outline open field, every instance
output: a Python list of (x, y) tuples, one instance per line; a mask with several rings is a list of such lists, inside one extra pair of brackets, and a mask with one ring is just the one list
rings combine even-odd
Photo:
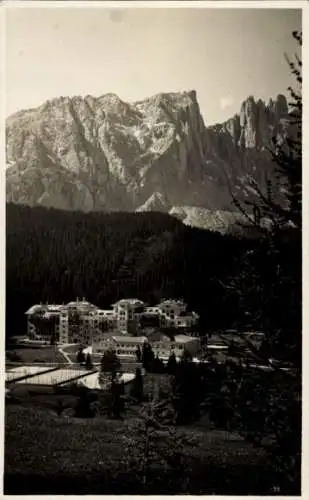
[[(128, 415), (121, 421), (115, 421), (102, 417), (86, 420), (75, 419), (71, 417), (57, 417), (56, 413), (45, 406), (24, 406), (20, 404), (10, 404), (6, 406), (5, 443), (5, 494), (132, 494), (147, 493), (147, 489), (142, 488), (138, 471), (132, 464), (140, 451), (140, 437), (137, 432), (135, 419)], [(149, 473), (148, 493), (159, 494), (188, 492), (192, 494), (223, 494), (228, 491), (232, 494), (262, 494), (267, 480), (267, 468), (260, 453), (247, 444), (238, 435), (201, 428), (188, 427), (178, 429), (178, 434), (195, 441), (182, 450), (183, 457), (191, 471), (185, 491), (182, 490), (179, 466), (167, 473), (158, 461), (153, 463)]]
[(6, 354), (8, 360), (10, 360), (10, 354), (15, 353), (20, 358), (20, 362), (27, 363), (66, 363), (67, 361), (64, 357), (58, 350), (56, 347), (49, 346), (47, 347), (41, 347), (17, 348), (12, 351), (8, 351)]

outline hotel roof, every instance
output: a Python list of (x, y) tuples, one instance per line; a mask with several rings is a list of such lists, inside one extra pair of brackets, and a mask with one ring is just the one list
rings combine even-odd
[(97, 307), (89, 302), (87, 301), (74, 301), (70, 302), (66, 305), (62, 307), (69, 307), (67, 308), (73, 307), (80, 308), (93, 309), (97, 309)]
[(147, 341), (147, 337), (143, 336), (133, 337), (135, 336), (113, 336), (113, 339), (118, 343), (142, 343)]
[(120, 304), (140, 305), (144, 305), (144, 302), (139, 299), (135, 298), (124, 298), (126, 299), (122, 299), (114, 303), (113, 306)]
[(155, 307), (161, 308), (160, 307), (168, 305), (174, 305), (172, 306), (178, 305), (176, 306), (186, 307), (186, 305), (184, 301), (176, 299), (167, 299), (165, 300), (164, 300), (159, 304)]
[(179, 334), (180, 335), (175, 335), (174, 339), (177, 344), (177, 342), (182, 343), (189, 342), (194, 340), (198, 340), (198, 338), (197, 337), (193, 337), (185, 335)]
[(45, 313), (43, 312), (56, 313), (62, 310), (73, 308), (84, 310), (93, 310), (98, 309), (96, 306), (85, 300), (80, 301), (76, 300), (77, 301), (72, 301), (67, 304), (47, 304), (49, 303), (43, 304), (36, 304), (30, 307), (25, 313), (30, 315), (40, 312)]
[(50, 312), (48, 313), (56, 312), (60, 312), (63, 306), (62, 305), (50, 304), (37, 304), (32, 306), (24, 313), (30, 315), (35, 314), (40, 312), (45, 313)]

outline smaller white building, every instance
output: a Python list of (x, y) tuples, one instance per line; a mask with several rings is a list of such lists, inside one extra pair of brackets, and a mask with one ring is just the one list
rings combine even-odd
[(121, 357), (136, 357), (136, 350), (138, 347), (142, 350), (144, 342), (147, 342), (147, 337), (143, 336), (137, 336), (139, 337), (124, 335), (114, 335), (110, 333), (96, 339), (92, 346), (93, 353), (98, 353), (103, 355), (106, 351), (110, 350), (114, 350), (117, 355)]
[(118, 357), (136, 357), (136, 351), (138, 348), (142, 351), (144, 343), (148, 343), (150, 344), (155, 355), (162, 359), (167, 359), (173, 352), (178, 359), (183, 355), (184, 349), (188, 351), (193, 356), (197, 355), (200, 351), (200, 340), (201, 339), (185, 335), (177, 335), (172, 339), (168, 336), (160, 332), (155, 332), (147, 336), (114, 335), (111, 333), (102, 335), (93, 342), (92, 347), (92, 352), (102, 354), (108, 350), (114, 350)]

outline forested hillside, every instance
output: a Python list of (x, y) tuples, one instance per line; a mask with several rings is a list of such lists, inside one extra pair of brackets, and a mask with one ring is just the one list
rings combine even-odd
[(45, 301), (60, 303), (83, 297), (102, 307), (109, 307), (111, 303), (121, 297), (136, 296), (150, 303), (154, 303), (164, 297), (181, 297), (202, 316), (202, 324), (207, 328), (228, 326), (239, 313), (232, 297), (227, 300), (221, 283), (228, 275), (237, 273), (238, 258), (242, 252), (252, 244), (245, 240), (187, 227), (175, 218), (163, 213), (93, 213), (69, 212), (39, 207), (33, 208), (7, 204), (7, 248), (6, 252), (7, 280), (7, 335), (25, 332), (25, 310), (34, 303)]

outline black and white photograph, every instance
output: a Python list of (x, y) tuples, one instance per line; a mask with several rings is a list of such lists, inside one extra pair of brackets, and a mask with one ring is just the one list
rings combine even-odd
[(4, 495), (137, 495), (302, 496), (305, 469), (302, 463), (302, 373), (303, 317), (302, 212), (303, 100), (302, 95), (303, 21), (308, 12), (307, 2), (286, 2), (137, 2), (3, 1), (4, 37), (4, 70), (5, 196), (3, 334), (5, 338), (4, 385)]

